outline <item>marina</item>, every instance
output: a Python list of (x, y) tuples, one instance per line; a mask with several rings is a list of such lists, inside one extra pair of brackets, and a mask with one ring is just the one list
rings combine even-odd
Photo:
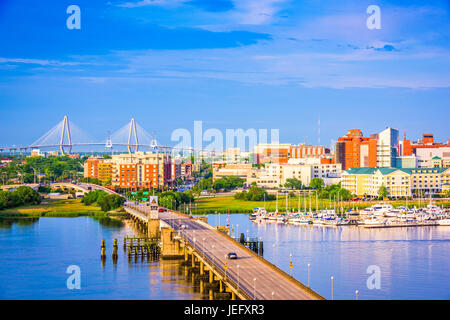
[(359, 211), (351, 210), (347, 211), (341, 210), (337, 212), (333, 209), (301, 211), (299, 206), (298, 212), (289, 211), (281, 213), (277, 211), (273, 212), (267, 212), (265, 208), (255, 208), (249, 219), (257, 223), (265, 222), (266, 223), (279, 223), (297, 225), (312, 225), (329, 226), (333, 227), (354, 225), (366, 228), (390, 228), (413, 227), (438, 226), (450, 226), (450, 209), (437, 206), (431, 203), (423, 208), (417, 208), (401, 207), (395, 208), (389, 204), (379, 203)]

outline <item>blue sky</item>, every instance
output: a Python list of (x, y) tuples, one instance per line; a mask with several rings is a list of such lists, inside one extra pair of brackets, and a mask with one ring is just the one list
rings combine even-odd
[[(450, 1), (409, 1), (233, 0), (180, 0), (40, 1), (34, 7), (26, 0), (1, 0), (0, 8), (0, 145), (31, 143), (66, 116), (96, 140), (104, 140), (107, 132), (119, 129), (133, 117), (149, 132), (154, 132), (161, 143), (170, 144), (170, 133), (177, 128), (192, 130), (194, 120), (202, 120), (205, 128), (231, 129), (240, 128), (280, 129), (280, 141), (294, 143), (317, 143), (317, 121), (321, 117), (321, 142), (327, 146), (351, 128), (361, 128), (365, 134), (379, 132), (387, 126), (395, 127), (414, 139), (425, 133), (434, 133), (438, 140), (449, 140), (450, 98)], [(66, 7), (76, 3), (81, 9), (81, 30), (68, 30), (66, 26)], [(381, 30), (370, 30), (366, 27), (367, 7), (374, 4), (381, 8)]]

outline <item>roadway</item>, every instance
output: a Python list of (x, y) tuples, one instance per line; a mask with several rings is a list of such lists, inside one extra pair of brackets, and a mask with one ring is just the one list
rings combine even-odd
[[(174, 230), (182, 232), (185, 238), (193, 245), (202, 256), (203, 253), (209, 261), (213, 261), (217, 268), (221, 269), (225, 273), (225, 263), (227, 266), (226, 275), (245, 292), (256, 300), (317, 300), (323, 298), (299, 283), (289, 276), (281, 273), (279, 269), (272, 266), (265, 262), (259, 257), (248, 249), (243, 247), (232, 239), (217, 231), (212, 227), (205, 223), (194, 220), (178, 213), (169, 211), (170, 212), (159, 213), (159, 219), (171, 226)], [(224, 257), (228, 252), (234, 252), (238, 255), (238, 260), (229, 260)], [(149, 207), (140, 204), (139, 209), (148, 212)], [(184, 224), (186, 228), (180, 228)]]

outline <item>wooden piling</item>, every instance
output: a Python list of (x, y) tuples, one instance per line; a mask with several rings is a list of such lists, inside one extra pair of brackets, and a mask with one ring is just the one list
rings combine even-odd
[(106, 252), (105, 241), (106, 240), (102, 239), (101, 244), (101, 257), (102, 259), (106, 259)]
[(114, 239), (113, 248), (112, 256), (113, 260), (117, 260), (118, 258), (118, 246), (117, 239)]

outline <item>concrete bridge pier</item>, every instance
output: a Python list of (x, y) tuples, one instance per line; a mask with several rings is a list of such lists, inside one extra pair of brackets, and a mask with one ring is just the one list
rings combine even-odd
[(201, 260), (200, 262), (200, 276), (203, 276), (204, 274), (204, 264)]
[(209, 300), (214, 300), (214, 294), (212, 289), (209, 289)]
[(185, 245), (184, 247), (184, 260), (186, 264), (188, 263), (189, 259), (188, 251)]
[(205, 285), (203, 280), (200, 280), (200, 286), (199, 284), (200, 290), (200, 294), (203, 294), (204, 292), (204, 285)]
[[(176, 233), (172, 228), (166, 227), (161, 227), (161, 257), (164, 259), (185, 259), (185, 254), (181, 248), (179, 239), (175, 239)], [(194, 257), (192, 257), (192, 262), (194, 268), (195, 266)]]
[(156, 238), (160, 237), (160, 233), (159, 229), (160, 225), (160, 221), (157, 219), (149, 219), (147, 225), (147, 234), (149, 238)]
[(195, 262), (195, 256), (193, 252), (191, 255), (191, 260), (192, 264), (191, 262), (191, 267), (194, 268), (196, 267)]
[(209, 270), (209, 284), (212, 284), (214, 280), (214, 275), (212, 270)]

